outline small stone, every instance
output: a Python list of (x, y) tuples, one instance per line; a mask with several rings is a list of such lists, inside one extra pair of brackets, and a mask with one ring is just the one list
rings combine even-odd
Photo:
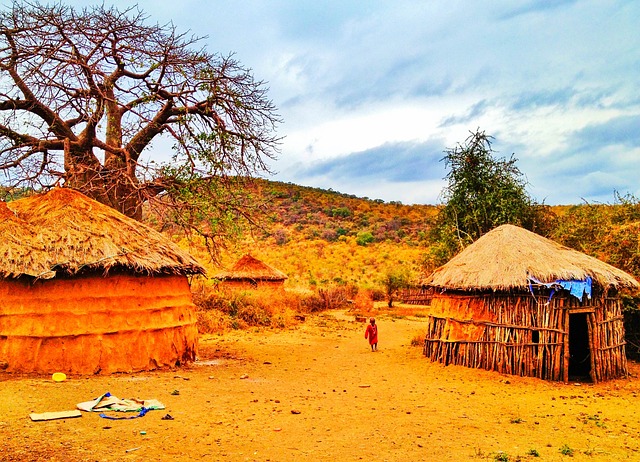
[(301, 411), (297, 410), (293, 409), (295, 410), (291, 410), (291, 413), (294, 414), (301, 414)]
[(240, 379), (247, 379), (249, 378), (248, 374), (242, 374), (244, 375), (240, 376)]

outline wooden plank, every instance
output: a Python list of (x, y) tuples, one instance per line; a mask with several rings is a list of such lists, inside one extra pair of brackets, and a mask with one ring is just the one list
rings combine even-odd
[(595, 315), (596, 314), (592, 313), (587, 316), (588, 341), (590, 352), (590, 375), (592, 380), (594, 384), (598, 383), (599, 375), (596, 369), (598, 365), (596, 361), (596, 355), (594, 337), (597, 333), (597, 328), (596, 324)]
[(78, 410), (73, 410), (69, 411), (50, 412), (38, 413), (32, 413), (29, 415), (32, 421), (44, 421), (60, 419), (73, 418), (81, 417), (82, 413)]
[(596, 308), (592, 307), (577, 307), (575, 308), (570, 308), (569, 311), (571, 314), (586, 313), (594, 313)]

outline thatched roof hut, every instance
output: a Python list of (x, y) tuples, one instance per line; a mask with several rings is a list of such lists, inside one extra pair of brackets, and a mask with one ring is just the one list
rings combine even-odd
[(258, 288), (281, 287), (287, 278), (286, 274), (247, 254), (240, 258), (230, 270), (220, 272), (213, 277), (221, 281), (226, 286), (240, 288)]
[(48, 373), (58, 371), (74, 373), (122, 372), (152, 369), (195, 359), (197, 344), (195, 308), (192, 302), (187, 275), (204, 273), (204, 269), (189, 255), (156, 231), (70, 189), (57, 188), (43, 194), (0, 205), (0, 257), (0, 356), (0, 361), (8, 371)]
[[(84, 271), (98, 271), (108, 272), (115, 269), (130, 271), (139, 274), (195, 274), (204, 272), (203, 267), (188, 254), (161, 234), (141, 223), (118, 213), (113, 209), (88, 198), (75, 190), (63, 188), (56, 188), (46, 193), (7, 203), (8, 208), (12, 210), (18, 219), (28, 221), (32, 228), (42, 235), (39, 240), (45, 240), (49, 251), (39, 255), (47, 261), (41, 262), (54, 271), (66, 274), (74, 274)], [(1, 266), (11, 262), (0, 262)]]
[(507, 224), (498, 227), (483, 236), (425, 279), (424, 284), (445, 289), (468, 290), (489, 290), (498, 291), (528, 288), (531, 276), (541, 281), (561, 279), (568, 280), (583, 280), (590, 276), (593, 281), (603, 287), (628, 288), (638, 288), (638, 282), (630, 275), (621, 270), (583, 253), (559, 244), (532, 232), (517, 226)]
[(423, 286), (434, 290), (424, 350), (427, 357), (448, 364), (460, 364), (513, 374), (568, 381), (569, 375), (589, 375), (593, 382), (623, 376), (626, 372), (625, 343), (619, 289), (638, 289), (639, 284), (632, 276), (599, 260), (513, 225), (503, 225), (484, 235), (422, 281)]

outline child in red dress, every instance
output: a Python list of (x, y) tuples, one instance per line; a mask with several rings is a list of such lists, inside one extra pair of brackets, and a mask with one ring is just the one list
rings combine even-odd
[(365, 334), (365, 339), (369, 338), (369, 342), (372, 351), (377, 351), (378, 337), (378, 328), (376, 322), (374, 318), (370, 318), (370, 325), (368, 325)]

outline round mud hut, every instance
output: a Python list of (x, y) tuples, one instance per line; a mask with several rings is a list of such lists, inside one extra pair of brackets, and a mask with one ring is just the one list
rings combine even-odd
[(8, 372), (89, 374), (140, 371), (175, 365), (195, 359), (197, 351), (197, 333), (195, 309), (191, 299), (188, 275), (204, 273), (204, 269), (189, 255), (156, 231), (71, 189), (57, 188), (46, 193), (7, 203), (0, 203), (0, 355), (0, 367)]
[(224, 287), (232, 289), (276, 289), (281, 290), (287, 277), (286, 274), (278, 270), (247, 254), (240, 258), (234, 266), (229, 270), (220, 272), (213, 277), (222, 283)]
[(627, 376), (622, 305), (618, 292), (622, 289), (638, 289), (639, 284), (632, 276), (597, 259), (561, 245), (527, 230), (513, 225), (503, 225), (484, 235), (422, 281), (422, 286), (433, 290), (423, 352), (432, 361), (496, 371), (507, 374), (536, 377), (552, 381), (589, 380), (596, 382)]

